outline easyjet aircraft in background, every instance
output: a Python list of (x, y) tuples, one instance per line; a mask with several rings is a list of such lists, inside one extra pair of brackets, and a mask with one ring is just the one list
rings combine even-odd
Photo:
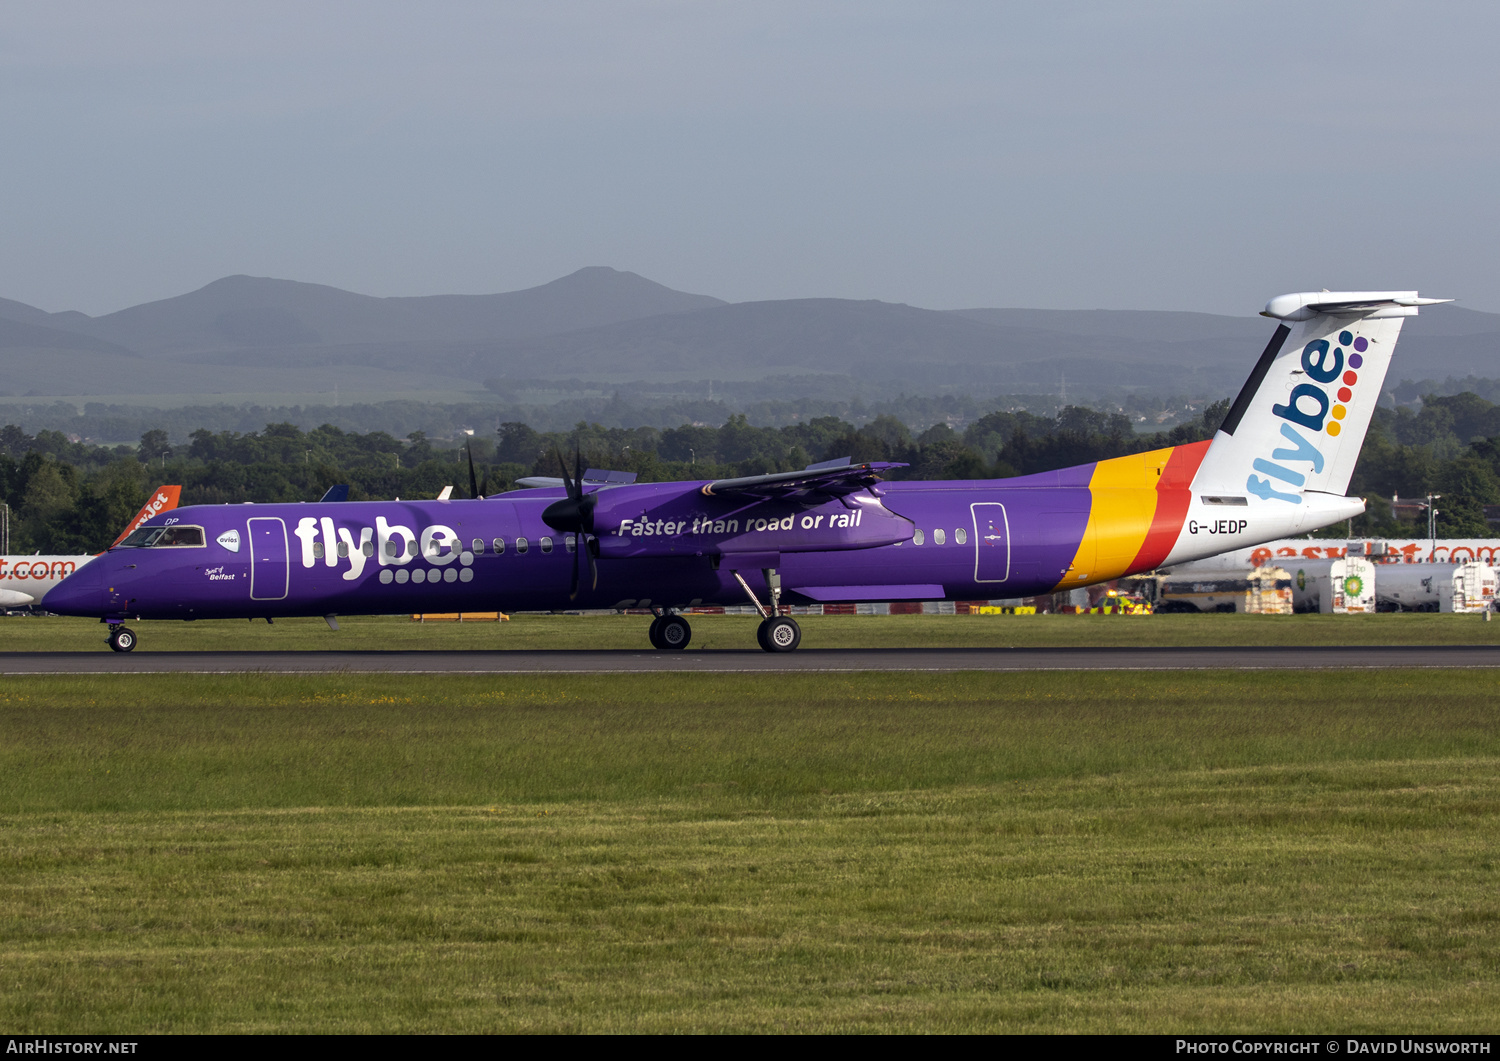
[[(64, 578), (94, 558), (94, 554), (68, 555), (36, 555), (0, 556), (0, 607), (8, 608), (27, 607), (35, 604)], [(156, 488), (146, 503), (111, 546), (116, 545), (153, 517), (175, 508), (180, 498), (181, 485), (164, 485)]]
[(1263, 312), (1279, 324), (1213, 440), (1003, 480), (882, 482), (888, 464), (829, 461), (798, 471), (707, 482), (636, 483), (632, 474), (592, 472), (522, 482), (528, 488), (475, 500), (197, 506), (158, 516), (47, 594), (48, 610), (103, 619), (117, 652), (135, 647), (126, 619), (268, 618), (349, 614), (646, 607), (657, 613), (648, 635), (659, 649), (683, 649), (692, 635), (682, 608), (752, 602), (761, 614), (758, 641), (768, 652), (794, 649), (801, 635), (782, 603), (1011, 598), (1071, 588), (1296, 535), (1363, 513), (1364, 499), (1344, 496), (1405, 317), (1434, 302), (1412, 291), (1322, 292), (1280, 295)]

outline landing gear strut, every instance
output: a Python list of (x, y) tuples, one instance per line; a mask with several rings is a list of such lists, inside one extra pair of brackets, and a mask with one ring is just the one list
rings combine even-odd
[(116, 652), (130, 652), (136, 647), (137, 639), (133, 631), (122, 625), (110, 626), (108, 638), (109, 647)]
[(648, 636), (653, 647), (659, 650), (681, 650), (686, 648), (691, 638), (691, 627), (685, 618), (675, 614), (664, 614), (654, 619), (648, 631)]
[(771, 603), (769, 608), (762, 606), (755, 594), (738, 571), (731, 572), (762, 617), (756, 636), (760, 647), (766, 652), (791, 652), (799, 646), (801, 637), (800, 628), (793, 618), (780, 615), (781, 577), (775, 568), (766, 568), (763, 573), (770, 591)]

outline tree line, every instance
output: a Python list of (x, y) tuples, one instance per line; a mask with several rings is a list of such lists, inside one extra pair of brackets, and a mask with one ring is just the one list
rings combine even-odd
[[(903, 462), (890, 479), (1006, 478), (1210, 438), (1227, 410), (1227, 399), (1206, 408), (1200, 417), (1164, 432), (1140, 434), (1127, 414), (1070, 406), (1049, 417), (1022, 410), (994, 410), (958, 431), (941, 422), (915, 433), (893, 415), (880, 415), (859, 427), (832, 415), (783, 426), (756, 426), (740, 413), (718, 426), (610, 427), (581, 420), (567, 431), (539, 431), (521, 421), (503, 422), (496, 431), (438, 440), (414, 430), (401, 439), (385, 431), (355, 432), (328, 425), (305, 431), (291, 423), (272, 423), (255, 432), (194, 430), (185, 444), (173, 445), (165, 429), (148, 429), (136, 445), (94, 446), (46, 429), (31, 435), (12, 425), (0, 429), (0, 493), (11, 509), (11, 551), (96, 552), (111, 541), (157, 483), (180, 483), (183, 504), (313, 501), (334, 484), (349, 484), (351, 500), (431, 497), (450, 484), (458, 496), (469, 496), (469, 454), (481, 493), (500, 493), (524, 475), (558, 475), (560, 452), (571, 466), (576, 452), (587, 466), (636, 472), (641, 481), (682, 481), (795, 470), (815, 461), (838, 458)], [(1402, 535), (1417, 530), (1391, 516), (1390, 496), (1416, 497), (1432, 491), (1443, 494), (1441, 533), (1456, 537), (1491, 536), (1482, 506), (1500, 503), (1500, 406), (1471, 392), (1445, 397), (1429, 395), (1418, 408), (1378, 409), (1349, 490), (1371, 499), (1368, 513), (1355, 522), (1355, 534)]]

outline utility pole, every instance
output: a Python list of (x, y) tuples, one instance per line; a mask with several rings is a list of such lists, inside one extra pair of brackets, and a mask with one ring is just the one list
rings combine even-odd
[(1433, 494), (1429, 493), (1426, 498), (1428, 512), (1429, 534), (1430, 544), (1429, 563), (1435, 562), (1435, 535), (1436, 519), (1438, 512), (1433, 505), (1436, 500), (1440, 499), (1442, 495)]
[(6, 555), (10, 554), (9, 541), (9, 506), (5, 503), (0, 503), (0, 555)]

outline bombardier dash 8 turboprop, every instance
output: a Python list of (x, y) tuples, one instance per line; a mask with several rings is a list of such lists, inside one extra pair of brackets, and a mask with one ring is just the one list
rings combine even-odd
[(374, 613), (579, 608), (649, 608), (657, 614), (648, 635), (658, 649), (683, 649), (692, 635), (682, 608), (752, 602), (762, 617), (757, 637), (766, 651), (794, 650), (801, 633), (781, 604), (1020, 597), (1086, 585), (1313, 530), (1363, 513), (1364, 499), (1344, 497), (1404, 319), (1438, 300), (1401, 292), (1321, 292), (1279, 296), (1263, 312), (1279, 325), (1213, 440), (1003, 480), (882, 482), (887, 463), (824, 462), (799, 471), (708, 482), (635, 483), (633, 474), (581, 472), (554, 480), (522, 480), (527, 488), (475, 500), (194, 506), (152, 520), (46, 595), (45, 607), (58, 613), (101, 617), (117, 652), (135, 647), (126, 619), (267, 618)]

